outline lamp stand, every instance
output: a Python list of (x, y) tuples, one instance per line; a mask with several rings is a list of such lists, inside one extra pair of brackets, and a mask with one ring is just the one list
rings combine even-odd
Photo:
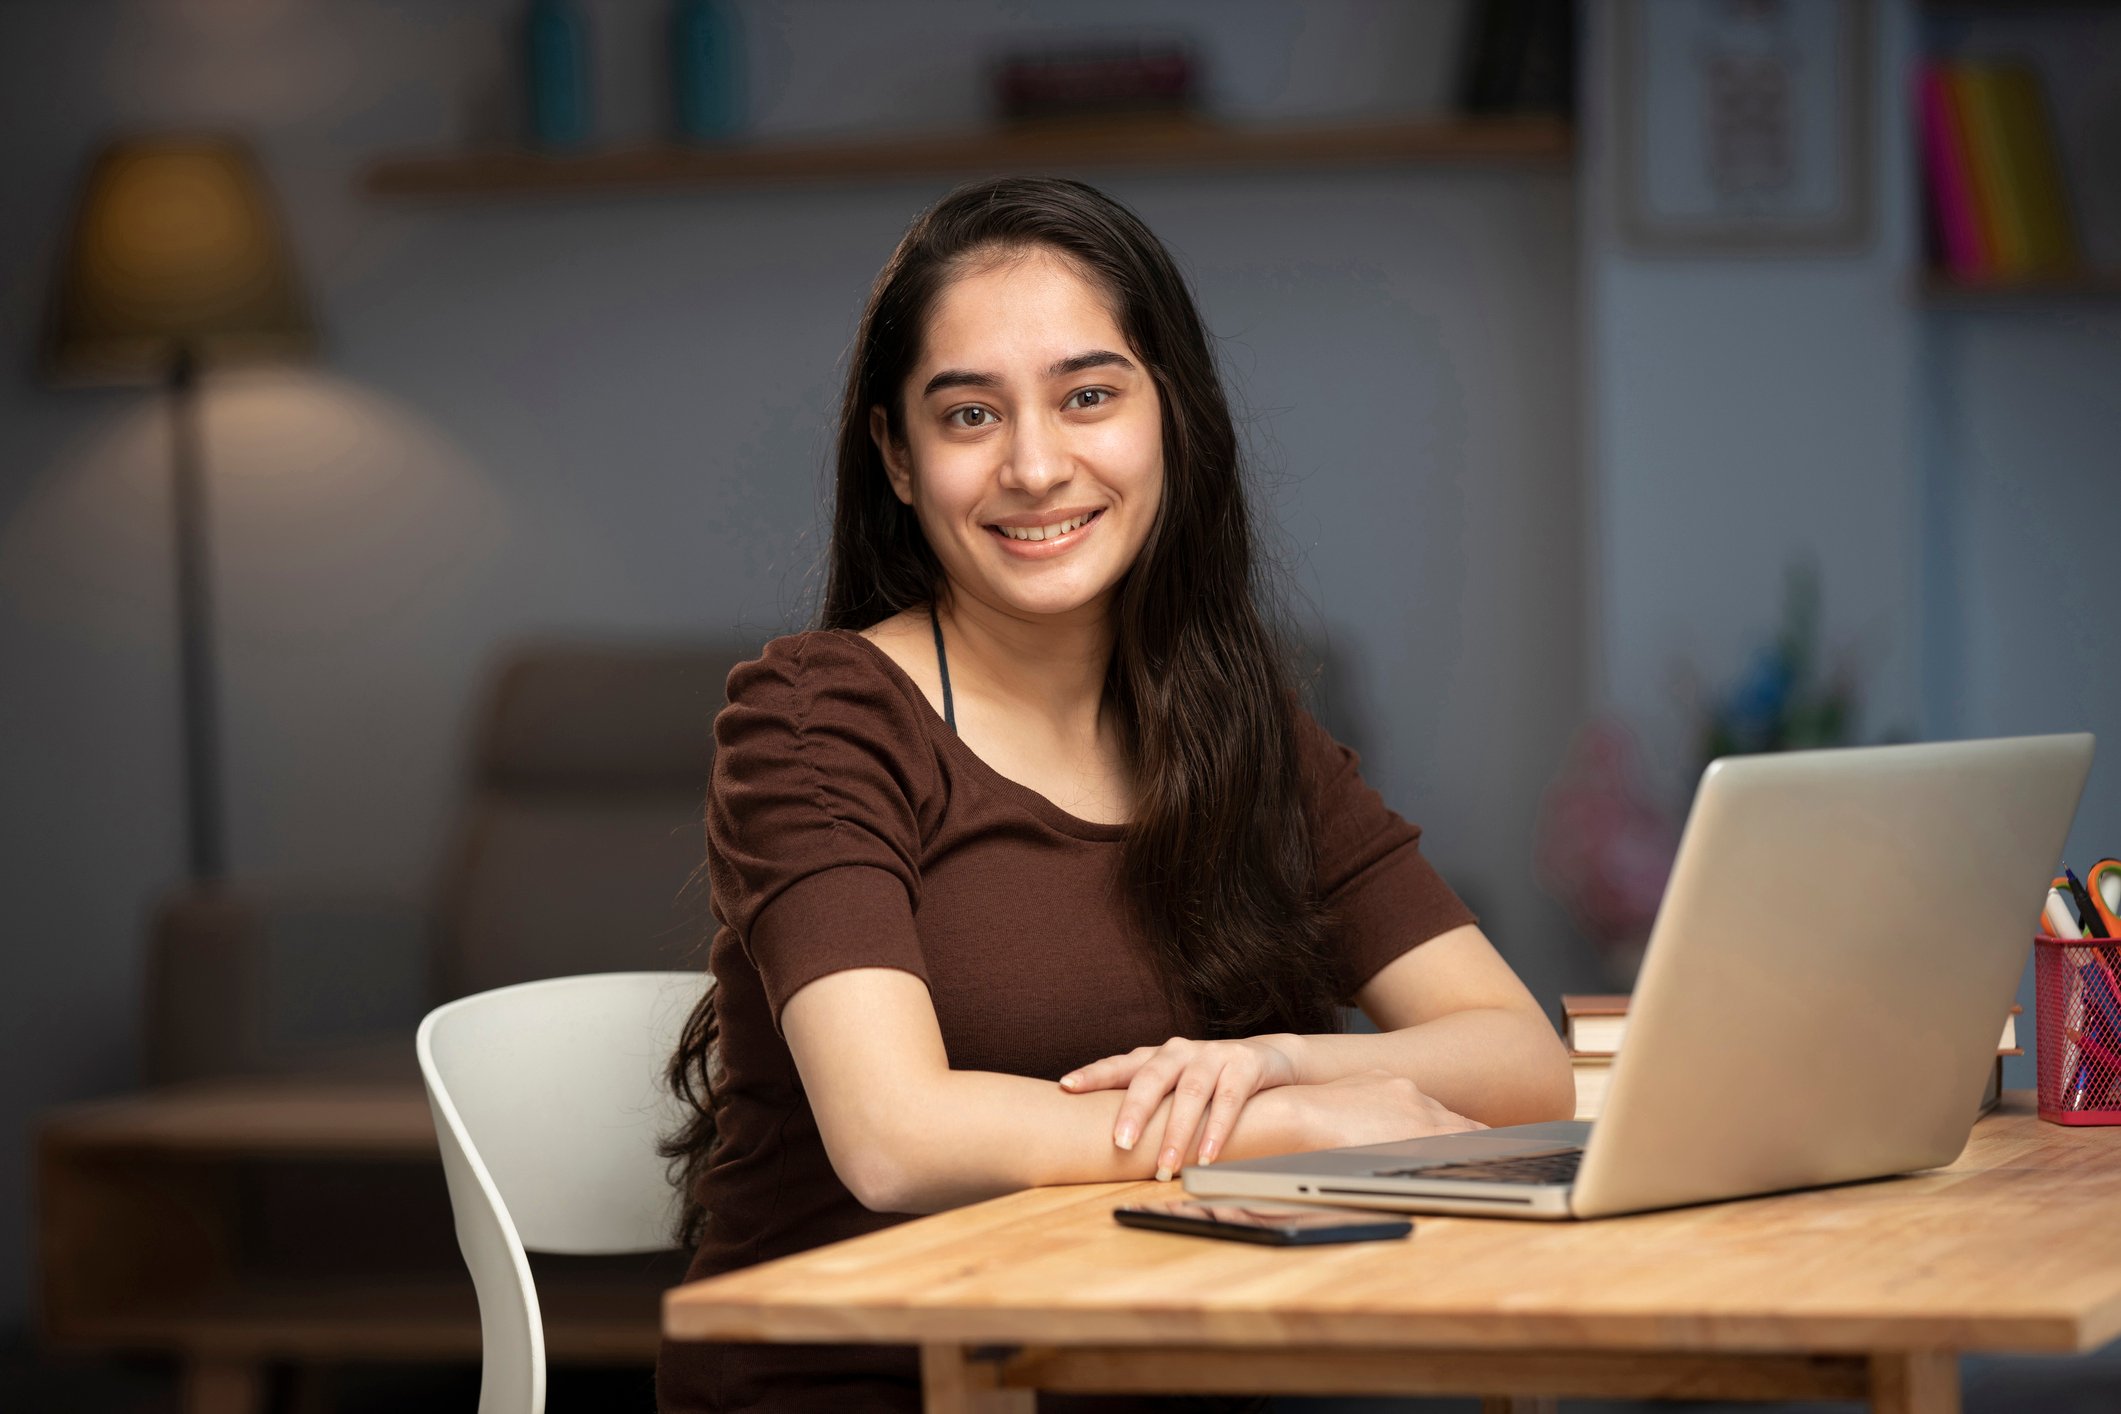
[(168, 377), (171, 412), (176, 588), (187, 811), (187, 852), (190, 876), (194, 883), (216, 882), (225, 875), (225, 863), (208, 555), (206, 495), (197, 391), (198, 369), (194, 350), (180, 344), (173, 358)]

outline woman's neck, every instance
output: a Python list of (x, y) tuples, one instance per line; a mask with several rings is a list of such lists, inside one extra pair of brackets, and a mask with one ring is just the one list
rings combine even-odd
[(937, 607), (946, 637), (951, 679), (959, 691), (969, 690), (1018, 712), (1033, 713), (1063, 735), (1093, 742), (1100, 732), (1106, 678), (1115, 637), (1107, 603), (1066, 618), (1028, 619), (999, 610), (969, 595), (945, 593)]

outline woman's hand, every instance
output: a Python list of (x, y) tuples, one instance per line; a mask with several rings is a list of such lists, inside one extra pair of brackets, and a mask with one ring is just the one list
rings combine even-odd
[(1296, 1112), (1292, 1118), (1297, 1133), (1303, 1137), (1305, 1150), (1352, 1147), (1487, 1128), (1486, 1124), (1451, 1111), (1404, 1076), (1381, 1071), (1363, 1071), (1329, 1082), (1292, 1089), (1275, 1098), (1294, 1102)]
[(1246, 1102), (1259, 1091), (1298, 1083), (1302, 1039), (1291, 1033), (1242, 1039), (1206, 1041), (1173, 1038), (1160, 1047), (1140, 1047), (1124, 1055), (1107, 1057), (1061, 1078), (1060, 1085), (1073, 1094), (1125, 1087), (1127, 1091), (1115, 1122), (1114, 1144), (1130, 1151), (1166, 1094), (1172, 1096), (1157, 1162), (1157, 1179), (1168, 1179), (1190, 1152), (1198, 1131), (1198, 1163), (1210, 1163), (1221, 1150)]

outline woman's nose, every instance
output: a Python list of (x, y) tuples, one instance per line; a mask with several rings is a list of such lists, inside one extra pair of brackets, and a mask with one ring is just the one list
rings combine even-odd
[(1018, 424), (1000, 475), (1004, 485), (1020, 490), (1033, 499), (1041, 499), (1053, 488), (1066, 482), (1070, 476), (1068, 451), (1059, 430), (1032, 419)]

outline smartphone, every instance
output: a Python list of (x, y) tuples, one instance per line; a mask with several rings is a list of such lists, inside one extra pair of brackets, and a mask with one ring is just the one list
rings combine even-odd
[(1377, 1214), (1305, 1208), (1251, 1206), (1237, 1203), (1175, 1200), (1116, 1207), (1113, 1215), (1121, 1225), (1270, 1245), (1312, 1245), (1405, 1238), (1413, 1229), (1411, 1220)]

